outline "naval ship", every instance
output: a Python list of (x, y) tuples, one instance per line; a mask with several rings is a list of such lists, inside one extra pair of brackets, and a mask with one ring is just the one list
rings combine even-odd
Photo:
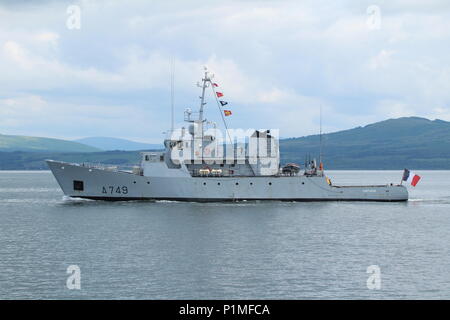
[(211, 89), (226, 127), (221, 108), (224, 104), (216, 98), (222, 94), (216, 91), (217, 84), (211, 81), (213, 77), (206, 69), (202, 82), (197, 84), (202, 90), (199, 110), (195, 112), (188, 108), (184, 112), (184, 120), (188, 125), (177, 130), (173, 129), (173, 106), (172, 110), (172, 128), (168, 132), (164, 141), (165, 150), (158, 152), (146, 151), (141, 153), (140, 165), (128, 170), (106, 165), (81, 164), (47, 160), (48, 165), (65, 195), (70, 197), (114, 201), (137, 200), (166, 200), (207, 202), (212, 201), (238, 201), (261, 200), (296, 201), (408, 201), (408, 189), (400, 184), (370, 185), (350, 186), (336, 185), (326, 176), (321, 160), (318, 165), (315, 160), (306, 161), (303, 168), (293, 162), (280, 167), (279, 141), (270, 130), (255, 130), (250, 133), (245, 141), (240, 143), (232, 139), (227, 128), (225, 142), (218, 138), (216, 127), (204, 118), (206, 89)]

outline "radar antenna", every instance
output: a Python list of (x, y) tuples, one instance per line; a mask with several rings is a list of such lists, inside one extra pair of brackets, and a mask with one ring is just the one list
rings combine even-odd
[(174, 75), (175, 71), (174, 64), (174, 58), (172, 57), (171, 61), (170, 72), (170, 76), (171, 94), (171, 131), (173, 134), (174, 128)]

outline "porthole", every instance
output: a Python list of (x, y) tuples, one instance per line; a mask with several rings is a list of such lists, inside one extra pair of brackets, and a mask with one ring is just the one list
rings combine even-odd
[(269, 181), (269, 185), (272, 185), (271, 181), (270, 183)]
[(147, 184), (150, 184), (149, 180), (148, 182), (147, 180)]
[(252, 181), (251, 183), (250, 181), (250, 185), (253, 185)]
[(239, 185), (238, 181), (237, 183), (236, 181), (235, 185)]
[(216, 183), (219, 185), (220, 185), (220, 182)]
[(132, 182), (135, 184), (136, 184), (136, 181)]
[(84, 182), (79, 180), (74, 180), (73, 183), (73, 189), (76, 191), (84, 191)]
[(302, 186), (303, 185), (306, 183), (302, 182)]
[(202, 184), (206, 186), (206, 182), (202, 182), (204, 183)]

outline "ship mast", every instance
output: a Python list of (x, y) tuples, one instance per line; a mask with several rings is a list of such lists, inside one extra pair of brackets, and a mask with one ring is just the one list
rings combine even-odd
[[(197, 85), (202, 88), (202, 94), (200, 97), (200, 103), (199, 116), (197, 121), (192, 121), (197, 123), (203, 128), (203, 122), (206, 120), (203, 118), (204, 108), (205, 104), (206, 106), (205, 97), (206, 88), (211, 87), (217, 104), (219, 109), (219, 112), (222, 118), (225, 128), (227, 135), (230, 139), (230, 143), (233, 144), (233, 142), (229, 133), (227, 124), (221, 110), (220, 103), (217, 97), (217, 95), (214, 89), (214, 85), (212, 83), (211, 78), (215, 76), (213, 74), (212, 77), (208, 75), (208, 71), (206, 67), (205, 68), (204, 67), (205, 71), (204, 77), (202, 80), (202, 86), (198, 83)], [(203, 138), (203, 129), (202, 130), (202, 140)]]
[(208, 86), (207, 82), (211, 80), (210, 79), (208, 76), (208, 72), (206, 68), (205, 69), (205, 75), (203, 79), (201, 80), (203, 81), (202, 88), (202, 94), (200, 98), (201, 100), (200, 104), (199, 117), (199, 122), (203, 122), (203, 114), (204, 106), (206, 103), (204, 102), (205, 96), (205, 91)]

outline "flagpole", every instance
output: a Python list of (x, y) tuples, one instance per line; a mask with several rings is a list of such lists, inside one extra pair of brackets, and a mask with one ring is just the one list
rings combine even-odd
[(404, 180), (405, 173), (407, 169), (404, 169), (403, 171), (402, 178), (400, 184), (401, 186)]
[(322, 147), (322, 105), (320, 105), (320, 138), (319, 136), (320, 142), (319, 141), (320, 145), (320, 149), (319, 160), (320, 164), (322, 164), (322, 150), (323, 152)]

